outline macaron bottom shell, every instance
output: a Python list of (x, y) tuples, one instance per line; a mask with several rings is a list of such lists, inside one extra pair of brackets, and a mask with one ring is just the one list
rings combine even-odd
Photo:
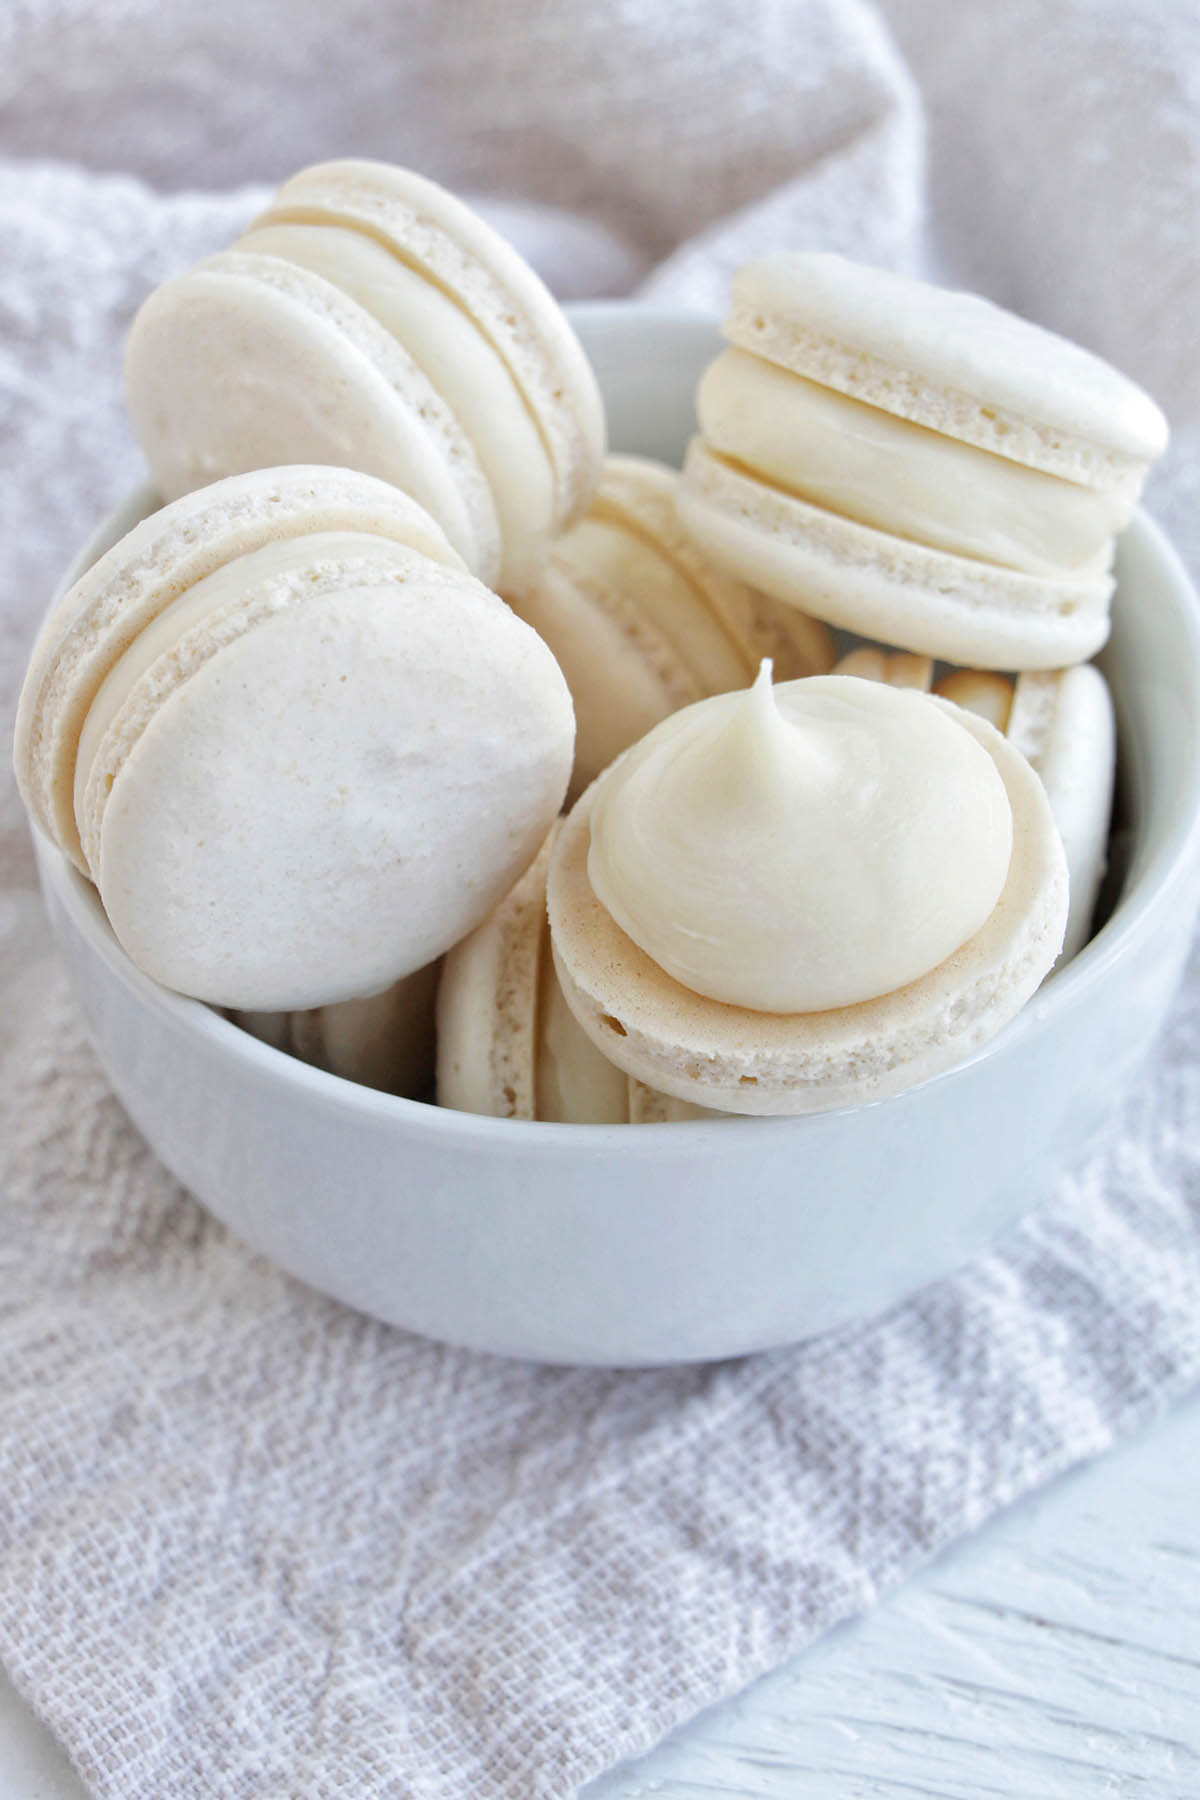
[(1091, 658), (1107, 641), (1113, 579), (1109, 573), (1054, 580), (932, 549), (825, 510), (724, 460), (697, 438), (689, 448), (679, 499), (680, 516), (695, 539), (718, 563), (745, 582), (832, 625), (904, 649), (956, 663), (996, 669), (1058, 668)]
[(1042, 786), (1028, 764), (984, 722), (964, 713), (962, 723), (989, 750), (1003, 779), (1013, 812), (1013, 850), (1007, 881), (996, 906), (978, 933), (928, 975), (882, 997), (820, 1013), (770, 1015), (704, 999), (666, 975), (617, 925), (593, 893), (587, 872), (591, 814), (598, 783), (578, 802), (561, 830), (550, 867), (547, 895), (555, 966), (565, 997), (580, 1024), (607, 1057), (651, 1087), (715, 1110), (765, 1115), (814, 1112), (886, 1098), (953, 1065), (986, 1043), (1028, 1000), (1052, 965), (1061, 943), (1067, 915), (1067, 877), (1063, 852)]

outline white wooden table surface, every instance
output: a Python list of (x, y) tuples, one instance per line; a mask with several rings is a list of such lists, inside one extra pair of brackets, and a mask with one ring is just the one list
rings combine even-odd
[[(1109, 1800), (1200, 1800), (1200, 1395), (1140, 1437), (1016, 1507), (939, 1559), (868, 1616), (840, 1629), (737, 1699), (707, 1714), (649, 1756), (590, 1785), (582, 1800), (979, 1800), (989, 1795), (1035, 1800)], [(0, 1676), (0, 1800), (80, 1800), (82, 1789), (56, 1747)]]

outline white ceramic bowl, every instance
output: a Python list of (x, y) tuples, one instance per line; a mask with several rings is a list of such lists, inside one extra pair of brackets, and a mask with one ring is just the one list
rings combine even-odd
[[(94, 892), (45, 841), (37, 845), (47, 906), (106, 1069), (126, 1108), (167, 1167), (244, 1240), (317, 1288), (389, 1321), (456, 1343), (544, 1360), (633, 1364), (725, 1356), (790, 1342), (885, 1307), (965, 1260), (1045, 1194), (1057, 1172), (1078, 1159), (1131, 1080), (1181, 974), (1200, 888), (1200, 628), (1195, 598), (1179, 562), (1152, 523), (1140, 517), (1122, 541), (1114, 632), (1105, 660), (1118, 707), (1123, 799), (1131, 831), (1128, 869), (1118, 907), (1098, 936), (983, 1053), (922, 1087), (876, 1105), (792, 1120), (734, 1120), (636, 1127), (542, 1125), (468, 1116), (386, 1096), (314, 1070), (260, 1043), (202, 1005), (157, 988), (131, 965), (112, 936)], [(691, 426), (694, 379), (719, 342), (709, 321), (630, 304), (578, 307), (573, 316), (606, 392), (614, 446), (677, 460)], [(153, 504), (144, 490), (118, 511), (81, 555), (71, 578)]]

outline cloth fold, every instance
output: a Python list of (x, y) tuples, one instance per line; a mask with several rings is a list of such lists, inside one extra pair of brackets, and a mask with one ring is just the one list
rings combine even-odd
[[(94, 1793), (117, 1800), (321, 1800), (333, 1794), (440, 1800), (556, 1800), (793, 1652), (1000, 1506), (1149, 1417), (1200, 1376), (1200, 966), (1194, 957), (1163, 1044), (1107, 1144), (992, 1254), (883, 1317), (792, 1350), (714, 1367), (627, 1373), (539, 1368), (440, 1348), (337, 1307), (255, 1259), (167, 1178), (109, 1095), (44, 932), (21, 811), (9, 779), (0, 798), (0, 1661), (62, 1740)], [(0, 489), (0, 701), (6, 730), (37, 616), (75, 544), (141, 469), (119, 400), (121, 339), (147, 288), (235, 236), (275, 179), (322, 155), (364, 153), (410, 162), (481, 200), (561, 292), (629, 290), (719, 309), (730, 270), (768, 246), (821, 245), (975, 285), (1093, 346), (1143, 381), (1172, 412), (1176, 444), (1152, 500), (1194, 568), (1200, 563), (1200, 379), (1192, 326), (1200, 301), (1200, 24), (1187, 4), (1036, 0), (966, 13), (951, 0), (892, 0), (886, 18), (858, 0), (695, 0), (665, 11), (646, 0), (440, 8), (287, 0), (245, 5), (26, 0), (0, 17), (0, 434), (8, 477)]]

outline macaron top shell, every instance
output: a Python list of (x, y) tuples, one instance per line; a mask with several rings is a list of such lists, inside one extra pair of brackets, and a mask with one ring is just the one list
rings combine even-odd
[(524, 258), (466, 204), (437, 184), (405, 168), (361, 159), (347, 159), (312, 166), (285, 182), (258, 223), (297, 221), (351, 223), (373, 234), (453, 297), (503, 357), (546, 439), (560, 487), (557, 527), (560, 531), (588, 502), (604, 452), (606, 431), (603, 405), (590, 363), (557, 303)]
[(370, 534), (329, 532), (266, 545), (207, 575), (164, 609), (113, 665), (93, 700), (78, 739), (75, 773), (75, 819), (88, 869), (98, 868), (106, 808), (128, 759), (134, 753), (149, 723), (209, 660), (282, 611), (294, 616), (315, 602), (363, 586), (406, 601), (415, 586), (425, 604), (456, 596), (464, 575), (410, 548)]
[(235, 249), (217, 254), (152, 292), (134, 319), (126, 349), (125, 374), (129, 414), (160, 491), (170, 500), (224, 476), (294, 462), (360, 468), (410, 493), (437, 521), (473, 573), (490, 580), (499, 566), (499, 529), (489, 488), (471, 442), (454, 414), (409, 353), (372, 316), (323, 277), (279, 258)]
[(1087, 485), (1137, 490), (1148, 466), (1167, 446), (1167, 423), (1146, 392), (1096, 355), (973, 294), (951, 291), (826, 253), (783, 251), (751, 261), (736, 274), (726, 335), (733, 343), (822, 384), (991, 452)]
[(273, 257), (319, 276), (364, 310), (421, 372), (440, 404), (448, 407), (486, 481), (500, 539), (497, 572), (488, 585), (499, 586), (538, 557), (558, 528), (559, 494), (545, 441), (505, 361), (452, 296), (364, 230), (326, 223), (268, 223), (255, 226), (239, 240), (238, 253)]
[(436, 579), (331, 588), (260, 618), (148, 704), (92, 828), (95, 878), (115, 933), (139, 968), (164, 984), (222, 1006), (270, 1010), (312, 1007), (370, 992), (431, 961), (479, 921), (533, 855), (565, 791), (573, 735), (569, 697), (548, 650), (481, 584), (433, 566)]
[(17, 780), (27, 807), (38, 826), (86, 873), (74, 813), (75, 762), (80, 731), (97, 692), (111, 669), (148, 624), (198, 581), (241, 556), (267, 545), (319, 531), (363, 531), (407, 546), (450, 568), (464, 567), (432, 519), (409, 497), (389, 484), (351, 469), (296, 466), (238, 475), (191, 494), (150, 515), (107, 552), (64, 594), (46, 621), (33, 650), (18, 706), (14, 753)]
[(604, 410), (592, 367), (559, 306), (524, 259), (468, 207), (431, 181), (385, 164), (349, 161), (307, 169), (288, 182), (238, 244), (152, 292), (135, 318), (126, 353), (126, 386), (131, 417), (161, 491), (170, 498), (229, 473), (296, 460), (360, 467), (403, 487), (431, 511), (473, 572), (489, 583), (526, 565), (587, 506), (605, 448)]

